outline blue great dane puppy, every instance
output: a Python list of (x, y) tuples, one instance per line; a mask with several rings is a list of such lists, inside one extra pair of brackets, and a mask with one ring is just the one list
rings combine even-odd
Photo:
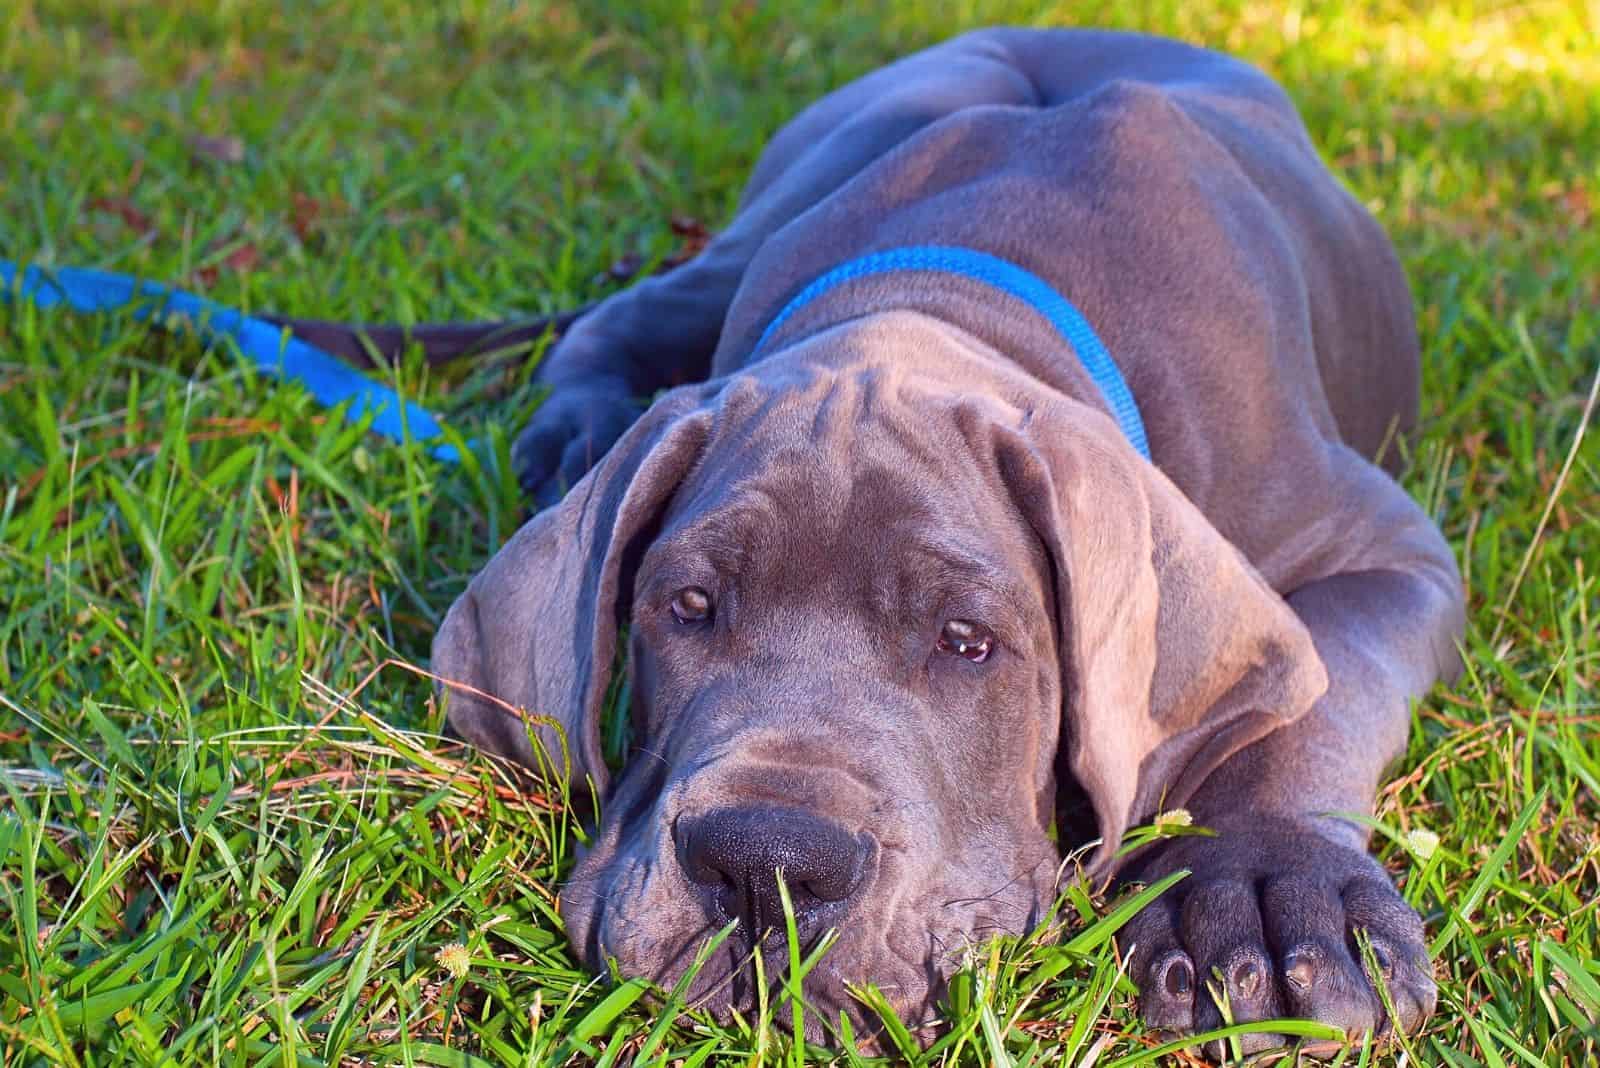
[[(754, 169), (735, 219), (694, 261), (609, 298), (576, 323), (540, 370), (553, 391), (516, 444), (524, 484), (549, 503), (490, 560), (450, 611), (434, 643), (434, 670), (472, 689), (451, 694), (449, 722), (474, 745), (532, 766), (541, 744), (600, 813), (595, 837), (560, 896), (567, 932), (584, 960), (672, 985), (710, 932), (742, 922), (690, 988), (691, 1001), (720, 1010), (753, 1007), (756, 953), (770, 982), (788, 962), (775, 869), (781, 869), (806, 944), (835, 928), (839, 941), (805, 981), (813, 1039), (858, 1009), (845, 984), (874, 981), (913, 1027), (933, 1024), (944, 980), (976, 943), (1035, 925), (1055, 895), (1069, 851), (1097, 876), (1149, 882), (1182, 867), (1193, 872), (1121, 932), (1148, 1024), (1185, 1033), (1217, 1026), (1222, 992), (1236, 1020), (1307, 1016), (1357, 1032), (1391, 1026), (1354, 941), (1365, 929), (1403, 1027), (1417, 1026), (1436, 1000), (1420, 922), (1367, 851), (1361, 815), (1407, 735), (1409, 702), (1455, 671), (1464, 600), (1453, 556), (1437, 528), (1379, 464), (1415, 420), (1420, 359), (1407, 283), (1384, 233), (1321, 164), (1288, 98), (1263, 74), (1232, 59), (1169, 41), (1115, 33), (994, 29), (962, 36), (868, 75), (813, 104), (777, 134)], [(597, 723), (625, 625), (633, 751), (616, 771), (603, 763)], [(1215, 831), (1115, 857), (1125, 830), (1181, 805)]]

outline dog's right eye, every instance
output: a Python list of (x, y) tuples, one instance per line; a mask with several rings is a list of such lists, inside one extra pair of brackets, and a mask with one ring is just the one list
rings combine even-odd
[(982, 663), (987, 660), (994, 646), (994, 635), (981, 624), (966, 620), (950, 620), (944, 624), (937, 645), (941, 653), (959, 656), (973, 663)]
[(674, 617), (680, 624), (693, 624), (707, 622), (712, 617), (712, 604), (710, 596), (705, 590), (699, 587), (687, 587), (677, 592), (671, 603), (671, 610)]

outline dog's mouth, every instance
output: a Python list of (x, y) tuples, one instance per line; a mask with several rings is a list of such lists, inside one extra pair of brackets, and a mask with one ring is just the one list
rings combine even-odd
[[(805, 1041), (821, 1045), (840, 1045), (847, 1037), (863, 1052), (875, 1051), (888, 1030), (883, 1014), (895, 1016), (913, 1033), (932, 1038), (938, 1017), (933, 1003), (944, 991), (943, 974), (930, 965), (895, 981), (855, 974), (856, 968), (838, 968), (834, 953), (849, 954), (849, 929), (829, 926), (791, 943), (786, 930), (770, 926), (754, 941), (733, 920), (701, 943), (712, 951), (702, 952), (677, 981), (657, 996), (665, 1004), (670, 993), (683, 1009), (707, 1013), (724, 1024), (765, 1019), (785, 1031), (794, 1031), (794, 1016), (789, 1007), (799, 998)], [(867, 994), (869, 984), (878, 997)]]
[(765, 1017), (788, 1029), (794, 1016), (784, 1007), (801, 998), (807, 1041), (831, 1044), (841, 1040), (840, 1013), (848, 1015), (853, 1035), (870, 1040), (884, 1025), (855, 992), (869, 983), (877, 985), (896, 1009), (922, 1016), (939, 976), (912, 961), (884, 957), (887, 908), (901, 896), (898, 853), (884, 848), (869, 830), (852, 830), (806, 810), (761, 802), (680, 814), (662, 826), (654, 862), (639, 863), (641, 853), (627, 850), (592, 873), (606, 888), (588, 899), (601, 903), (597, 914), (574, 918), (576, 927), (591, 925), (591, 965), (604, 969), (612, 957), (623, 974), (647, 976), (659, 987), (657, 1002), (680, 1009), (705, 1012), (724, 1022)]
[(993, 934), (1021, 934), (1051, 891), (1056, 855), (1050, 841), (1020, 825), (969, 838), (954, 850), (938, 822), (918, 820), (919, 804), (852, 790), (853, 780), (828, 776), (754, 781), (748, 772), (705, 779), (698, 773), (650, 791), (631, 805), (628, 793), (613, 805), (610, 823), (570, 877), (561, 902), (568, 933), (593, 968), (652, 980), (663, 1009), (707, 1014), (726, 1023), (763, 1019), (791, 1029), (798, 998), (806, 1041), (829, 1045), (887, 1034), (891, 1015), (919, 1035), (932, 1026), (950, 974)]
[[(838, 939), (840, 929), (830, 926), (792, 943), (783, 927), (769, 927), (754, 939), (737, 927), (738, 921), (728, 921), (734, 926), (716, 952), (706, 960), (694, 986), (701, 987), (692, 1005), (709, 1011), (715, 1016), (727, 1016), (736, 1011), (747, 1014), (759, 1011), (763, 1003), (780, 1006), (793, 998), (795, 965), (799, 964), (801, 994), (816, 1009), (815, 1001), (819, 993), (814, 982), (808, 982), (820, 960)], [(839, 1000), (846, 992), (842, 989), (824, 992), (829, 1001)], [(728, 925), (706, 942), (712, 946)], [(779, 1012), (778, 1017), (787, 1020), (788, 1014)]]

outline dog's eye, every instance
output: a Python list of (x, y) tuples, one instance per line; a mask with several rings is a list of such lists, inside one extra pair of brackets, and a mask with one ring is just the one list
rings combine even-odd
[(939, 652), (959, 656), (974, 663), (982, 663), (988, 658), (993, 648), (994, 640), (992, 633), (980, 624), (965, 620), (950, 620), (944, 624), (937, 645)]
[(708, 621), (712, 614), (712, 604), (710, 596), (705, 590), (699, 587), (687, 587), (677, 592), (671, 604), (671, 611), (677, 621), (684, 624), (702, 623)]

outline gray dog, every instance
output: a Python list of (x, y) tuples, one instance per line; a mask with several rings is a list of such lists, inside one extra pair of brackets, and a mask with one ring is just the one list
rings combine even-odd
[[(742, 921), (689, 991), (715, 1010), (752, 1008), (755, 952), (779, 975), (787, 959), (776, 870), (781, 867), (802, 941), (837, 928), (838, 941), (805, 982), (815, 1038), (858, 1009), (845, 984), (875, 982), (912, 1026), (930, 1025), (946, 978), (976, 943), (1035, 924), (1056, 895), (1064, 854), (1082, 846), (1090, 874), (1147, 882), (1182, 868), (1193, 872), (1121, 932), (1149, 1025), (1184, 1032), (1217, 1026), (1223, 988), (1234, 1020), (1311, 1017), (1356, 1033), (1391, 1026), (1354, 940), (1365, 929), (1402, 1026), (1415, 1027), (1435, 1004), (1421, 922), (1366, 851), (1367, 829), (1343, 816), (1370, 812), (1381, 771), (1404, 747), (1410, 701), (1456, 670), (1464, 600), (1451, 551), (1431, 521), (1377, 463), (1416, 417), (1419, 355), (1407, 284), (1384, 233), (1321, 164), (1286, 95), (1254, 68), (1175, 42), (1113, 33), (998, 29), (969, 34), (884, 68), (820, 100), (778, 133), (756, 166), (734, 221), (698, 258), (608, 299), (574, 326), (540, 372), (553, 390), (516, 446), (525, 485), (557, 503), (524, 525), (453, 605), (433, 645), (436, 672), (500, 700), (453, 692), (449, 722), (475, 746), (529, 765), (570, 750), (570, 782), (601, 802), (597, 833), (560, 898), (569, 938), (587, 963), (673, 984), (712, 931)], [(615, 774), (603, 764), (597, 724), (624, 624), (628, 633), (633, 753)], [(1169, 839), (1117, 860), (1126, 830), (1181, 805), (1218, 836)], [(548, 717), (532, 728), (498, 702)]]

